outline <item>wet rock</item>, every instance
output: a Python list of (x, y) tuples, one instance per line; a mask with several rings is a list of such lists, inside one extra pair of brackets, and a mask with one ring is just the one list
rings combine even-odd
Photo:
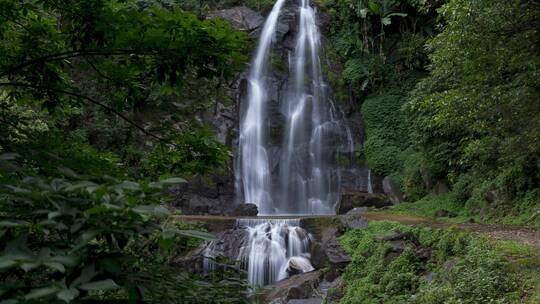
[(337, 232), (338, 232), (336, 228), (329, 228), (322, 233), (322, 237), (321, 242), (314, 242), (312, 245), (312, 256), (311, 261), (315, 268), (320, 269), (329, 266), (333, 269), (337, 269), (340, 270), (344, 269), (347, 264), (351, 262), (351, 258), (343, 249), (339, 243), (337, 239)]
[(412, 242), (407, 240), (393, 240), (395, 241), (390, 241), (389, 243), (393, 252), (402, 253), (405, 249), (409, 247), (414, 248), (415, 246), (416, 245)]
[(336, 214), (345, 214), (354, 208), (361, 207), (373, 207), (380, 208), (392, 205), (392, 202), (388, 200), (386, 196), (379, 194), (374, 194), (362, 192), (347, 192), (342, 194), (341, 199), (336, 209)]
[(174, 198), (169, 203), (170, 206), (178, 210), (185, 215), (224, 215), (231, 206), (234, 199), (234, 183), (232, 177), (228, 175), (224, 176), (215, 175), (211, 176), (211, 180), (204, 180), (195, 178), (185, 183), (169, 188), (168, 193)]
[(398, 184), (393, 181), (391, 177), (387, 176), (383, 179), (383, 188), (384, 192), (388, 197), (390, 201), (394, 204), (398, 204), (402, 202), (403, 201), (403, 197), (402, 193)]
[(433, 196), (438, 196), (442, 194), (450, 192), (448, 186), (444, 183), (439, 181), (436, 184), (433, 188), (430, 193)]
[(281, 281), (280, 281), (269, 287), (270, 292), (266, 296), (266, 303), (288, 303), (288, 301), (296, 299), (310, 299), (317, 296), (318, 291), (319, 281), (321, 274), (319, 270), (311, 272), (295, 275)]
[(258, 208), (257, 205), (249, 203), (244, 203), (246, 204), (240, 204), (235, 207), (230, 214), (232, 216), (257, 216), (258, 212)]
[(456, 215), (454, 213), (444, 209), (440, 209), (436, 211), (435, 210), (434, 216), (437, 217), (455, 217)]
[(301, 256), (295, 256), (290, 258), (287, 264), (287, 272), (291, 275), (299, 274), (312, 271), (314, 270), (313, 266), (312, 266), (310, 261), (306, 258)]
[(368, 222), (364, 215), (367, 210), (367, 208), (364, 207), (360, 208), (355, 208), (349, 211), (344, 215), (339, 216), (341, 222), (347, 227), (350, 229), (365, 228), (368, 226)]
[(321, 298), (310, 298), (308, 299), (300, 299), (290, 300), (286, 303), (289, 304), (321, 304), (323, 303), (323, 299)]
[(492, 204), (496, 204), (496, 203), (501, 201), (502, 199), (502, 197), (499, 191), (495, 190), (489, 190), (491, 191), (487, 191), (484, 195), (485, 200), (489, 203)]
[(264, 19), (259, 13), (252, 10), (247, 7), (243, 6), (239, 6), (228, 9), (211, 12), (209, 13), (207, 18), (210, 19), (218, 17), (230, 21), (235, 28), (244, 31), (250, 32), (260, 27), (264, 23)]
[(205, 245), (203, 245), (187, 253), (173, 259), (172, 264), (173, 265), (185, 270), (186, 271), (192, 273), (203, 273), (203, 261), (204, 257), (202, 253), (204, 249)]
[(386, 234), (380, 235), (378, 235), (374, 238), (378, 241), (388, 241), (405, 240), (413, 238), (413, 237), (412, 233), (408, 233), (408, 232), (405, 233), (394, 231), (391, 232)]
[(240, 251), (244, 248), (248, 246), (248, 242), (249, 234), (245, 229), (229, 229), (217, 235), (217, 240), (213, 241), (207, 245), (202, 254), (207, 257), (214, 257), (212, 258), (222, 257), (226, 258), (230, 260), (235, 260), (239, 255)]
[(339, 277), (333, 281), (330, 286), (326, 295), (325, 300), (327, 304), (338, 303), (345, 294), (345, 285), (343, 280), (342, 277)]

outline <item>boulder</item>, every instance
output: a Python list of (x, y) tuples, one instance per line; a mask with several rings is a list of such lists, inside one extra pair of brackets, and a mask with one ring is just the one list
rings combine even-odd
[(263, 303), (285, 303), (295, 299), (309, 299), (318, 296), (318, 291), (319, 281), (321, 274), (320, 270), (296, 275), (280, 281), (269, 287), (270, 292), (266, 296), (266, 301)]
[(310, 298), (308, 299), (298, 299), (290, 300), (286, 303), (289, 304), (321, 304), (323, 303), (323, 299), (321, 298)]
[(234, 208), (230, 213), (231, 216), (257, 216), (258, 212), (258, 208), (257, 205), (249, 203), (244, 203), (246, 204), (240, 204), (235, 207)]
[(351, 191), (342, 194), (341, 199), (336, 209), (336, 214), (345, 214), (349, 211), (355, 208), (360, 207), (373, 207), (380, 208), (393, 205), (392, 203), (385, 195), (379, 194)]
[(403, 197), (402, 193), (398, 184), (394, 182), (390, 176), (386, 176), (383, 180), (383, 188), (384, 192), (392, 203), (394, 204), (398, 204), (402, 202), (403, 201)]
[(212, 12), (209, 13), (207, 18), (210, 19), (218, 17), (230, 21), (235, 28), (244, 31), (250, 32), (255, 30), (261, 26), (264, 22), (264, 18), (258, 13), (244, 6), (240, 6)]
[(501, 193), (497, 190), (489, 190), (491, 191), (487, 191), (484, 195), (485, 200), (490, 204), (495, 204), (503, 200)]
[(172, 265), (176, 266), (179, 268), (191, 273), (203, 273), (203, 263), (204, 257), (202, 253), (203, 249), (204, 249), (204, 245), (194, 249), (187, 253), (180, 256), (176, 257), (172, 260)]
[(434, 216), (437, 217), (455, 217), (456, 215), (454, 213), (444, 209), (440, 209), (436, 211), (435, 210)]
[(306, 257), (298, 256), (294, 256), (290, 258), (289, 259), (287, 263), (287, 272), (291, 275), (299, 274), (307, 272), (313, 271), (314, 269), (310, 261)]
[(448, 186), (444, 183), (439, 181), (436, 184), (433, 188), (430, 193), (433, 196), (438, 196), (445, 193), (449, 192), (449, 190)]
[(349, 211), (344, 215), (339, 216), (341, 222), (347, 227), (350, 229), (366, 228), (368, 226), (368, 222), (364, 215), (367, 210), (367, 208), (363, 207), (359, 208), (355, 208)]
[(378, 235), (374, 238), (378, 241), (388, 241), (405, 240), (409, 239), (413, 237), (412, 233), (405, 233), (394, 231), (381, 235)]
[(351, 258), (342, 248), (337, 239), (337, 228), (328, 228), (322, 234), (322, 238), (320, 242), (312, 242), (312, 251), (311, 262), (315, 268), (320, 269), (329, 266), (333, 269), (336, 269), (340, 271), (344, 269), (347, 264), (351, 262)]
[(325, 299), (325, 303), (330, 304), (334, 303), (338, 303), (345, 294), (345, 285), (343, 280), (342, 277), (338, 277), (331, 283), (326, 296)]
[(225, 258), (229, 260), (235, 260), (239, 255), (242, 249), (248, 246), (249, 233), (244, 229), (229, 229), (224, 231), (217, 236), (217, 239), (209, 243), (205, 249), (203, 249), (203, 255), (206, 257), (216, 258), (221, 257)]

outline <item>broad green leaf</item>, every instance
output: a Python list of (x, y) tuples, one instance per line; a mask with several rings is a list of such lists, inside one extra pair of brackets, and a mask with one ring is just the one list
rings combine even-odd
[(200, 231), (192, 230), (177, 230), (177, 233), (184, 236), (192, 237), (204, 240), (211, 241), (216, 239), (216, 237), (212, 234)]
[(187, 181), (185, 179), (177, 177), (172, 177), (174, 178), (169, 178), (164, 180), (160, 180), (159, 182), (165, 184), (174, 184), (187, 183)]
[(67, 177), (76, 178), (77, 178), (80, 176), (77, 174), (72, 170), (68, 168), (61, 166), (57, 168), (61, 173)]
[(132, 209), (135, 212), (141, 214), (151, 215), (158, 216), (166, 216), (170, 214), (169, 210), (161, 206), (143, 205), (139, 206), (137, 206)]
[(65, 273), (65, 267), (61, 263), (55, 262), (46, 262), (42, 264), (44, 265), (55, 270), (57, 270), (63, 273), (64, 271)]
[(85, 188), (86, 190), (87, 191), (91, 193), (94, 189), (98, 187), (98, 185), (90, 181), (82, 181), (73, 184), (70, 186), (66, 187), (65, 191), (72, 191), (77, 190), (81, 188)]
[(16, 220), (4, 220), (0, 221), (0, 227), (15, 227), (28, 226), (29, 224), (28, 222)]
[(110, 279), (105, 280), (98, 281), (82, 284), (81, 285), (77, 287), (84, 290), (107, 290), (114, 289), (119, 287), (114, 281)]
[(27, 272), (36, 268), (40, 266), (40, 263), (36, 262), (22, 262), (24, 263), (20, 264), (20, 267)]
[(65, 289), (61, 291), (57, 294), (57, 298), (64, 301), (64, 302), (69, 303), (77, 297), (80, 293), (78, 289), (72, 288), (70, 289)]
[(18, 193), (28, 193), (32, 192), (30, 190), (15, 186), (11, 185), (7, 185), (5, 186), (13, 191), (13, 192)]
[(52, 295), (58, 291), (58, 288), (54, 286), (50, 286), (48, 287), (40, 288), (36, 289), (32, 289), (28, 294), (24, 296), (24, 299), (28, 300), (40, 298)]
[(2, 153), (4, 154), (0, 154), (0, 161), (6, 161), (13, 160), (19, 157), (20, 157), (20, 155), (16, 153)]
[(75, 279), (70, 285), (69, 287), (72, 288), (76, 287), (80, 285), (88, 282), (98, 274), (95, 271), (95, 266), (96, 265), (92, 264), (83, 269), (80, 276)]
[(133, 190), (138, 190), (140, 189), (140, 185), (137, 183), (129, 181), (124, 181), (120, 184), (116, 186), (124, 189)]
[(14, 266), (18, 264), (17, 263), (15, 260), (7, 258), (5, 259), (2, 257), (0, 257), (0, 269), (9, 268)]

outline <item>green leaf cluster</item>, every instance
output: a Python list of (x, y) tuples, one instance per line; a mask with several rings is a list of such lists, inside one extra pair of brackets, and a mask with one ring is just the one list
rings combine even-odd
[[(21, 160), (16, 154), (2, 154), (0, 162), (4, 171), (4, 178), (0, 183), (0, 237), (2, 245), (0, 253), (0, 297), (13, 303), (23, 303), (27, 300), (47, 302), (79, 302), (83, 300), (105, 301), (115, 298), (137, 300), (152, 300), (167, 297), (169, 303), (183, 303), (175, 297), (199, 281), (167, 265), (174, 254), (188, 249), (178, 247), (182, 239), (214, 240), (211, 234), (181, 227), (168, 220), (169, 210), (161, 205), (164, 201), (163, 192), (167, 186), (186, 182), (180, 178), (170, 178), (151, 183), (130, 181), (104, 176), (81, 175), (65, 167), (58, 168), (58, 177), (48, 177), (33, 175), (17, 162)], [(231, 280), (223, 284), (206, 281), (212, 288), (229, 290), (222, 297), (235, 297), (241, 302), (244, 284), (239, 275), (231, 276)], [(175, 282), (175, 288), (165, 295), (159, 290), (148, 289), (148, 279), (157, 284), (161, 282)], [(196, 299), (197, 295), (186, 293), (182, 299)], [(191, 303), (205, 303), (202, 299)], [(163, 270), (155, 273), (157, 267)]]

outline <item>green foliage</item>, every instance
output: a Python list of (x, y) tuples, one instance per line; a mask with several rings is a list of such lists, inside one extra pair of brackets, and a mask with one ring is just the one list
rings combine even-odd
[(399, 171), (401, 164), (399, 157), (402, 150), (406, 148), (407, 142), (407, 132), (405, 122), (405, 118), (401, 111), (402, 104), (404, 103), (404, 97), (392, 94), (375, 96), (368, 98), (362, 106), (362, 113), (366, 123), (366, 127), (367, 139), (365, 143), (365, 150), (368, 163), (373, 171), (377, 174), (382, 175), (389, 175)]
[[(509, 267), (509, 263), (486, 241), (470, 234), (453, 230), (435, 230), (427, 228), (414, 228), (390, 222), (372, 222), (367, 229), (349, 230), (340, 240), (342, 245), (352, 256), (352, 263), (348, 265), (344, 274), (346, 285), (346, 293), (341, 303), (454, 303), (521, 303), (520, 292), (524, 292), (527, 288), (518, 285), (519, 280)], [(386, 241), (378, 241), (375, 237), (385, 235), (393, 231), (407, 233), (410, 243), (400, 254), (392, 257), (391, 244)], [(417, 248), (431, 251), (431, 257), (427, 261), (416, 253)], [(426, 278), (429, 273), (432, 279)]]
[(229, 158), (229, 149), (224, 145), (215, 140), (213, 132), (210, 128), (202, 128), (188, 131), (180, 135), (176, 138), (172, 140), (172, 144), (164, 144), (156, 146), (143, 161), (141, 170), (144, 176), (151, 177), (162, 175), (181, 175), (185, 176), (204, 175), (211, 173), (224, 173), (227, 168), (227, 162)]
[(537, 103), (533, 101), (538, 99), (538, 67), (540, 60), (537, 45), (538, 38), (537, 31), (540, 12), (538, 5), (516, 1), (467, 1), (453, 0), (444, 5), (440, 12), (446, 23), (443, 31), (427, 44), (431, 53), (430, 75), (419, 83), (407, 107), (412, 125), (412, 139), (423, 153), (436, 164), (431, 174), (447, 179), (454, 184), (460, 201), (470, 210), (482, 208), (490, 191), (497, 191), (496, 199), (489, 202), (494, 214), (511, 211), (515, 216), (524, 211), (528, 215), (537, 203), (528, 203), (522, 208), (518, 206), (526, 201), (538, 201), (538, 192), (540, 171), (538, 165), (540, 127)]
[[(2, 154), (0, 167), (10, 169), (2, 174), (6, 180), (0, 183), (0, 215), (0, 234), (3, 246), (0, 258), (1, 294), (2, 298), (21, 302), (28, 300), (55, 302), (78, 302), (85, 299), (104, 300), (116, 297), (144, 300), (172, 303), (207, 303), (191, 285), (206, 284), (191, 278), (186, 274), (165, 266), (175, 252), (187, 250), (195, 245), (179, 241), (194, 238), (213, 240), (213, 236), (203, 232), (179, 229), (185, 228), (164, 220), (170, 212), (160, 205), (164, 198), (162, 192), (164, 187), (186, 181), (179, 178), (172, 178), (150, 183), (139, 183), (107, 177), (96, 177), (78, 174), (64, 166), (58, 169), (58, 177), (43, 177), (30, 174), (20, 180), (14, 176), (28, 174), (25, 168), (18, 166), (16, 154)], [(229, 302), (221, 299), (230, 298), (242, 301), (244, 282), (230, 273), (230, 279), (224, 283), (210, 280), (209, 291), (216, 303)]]

